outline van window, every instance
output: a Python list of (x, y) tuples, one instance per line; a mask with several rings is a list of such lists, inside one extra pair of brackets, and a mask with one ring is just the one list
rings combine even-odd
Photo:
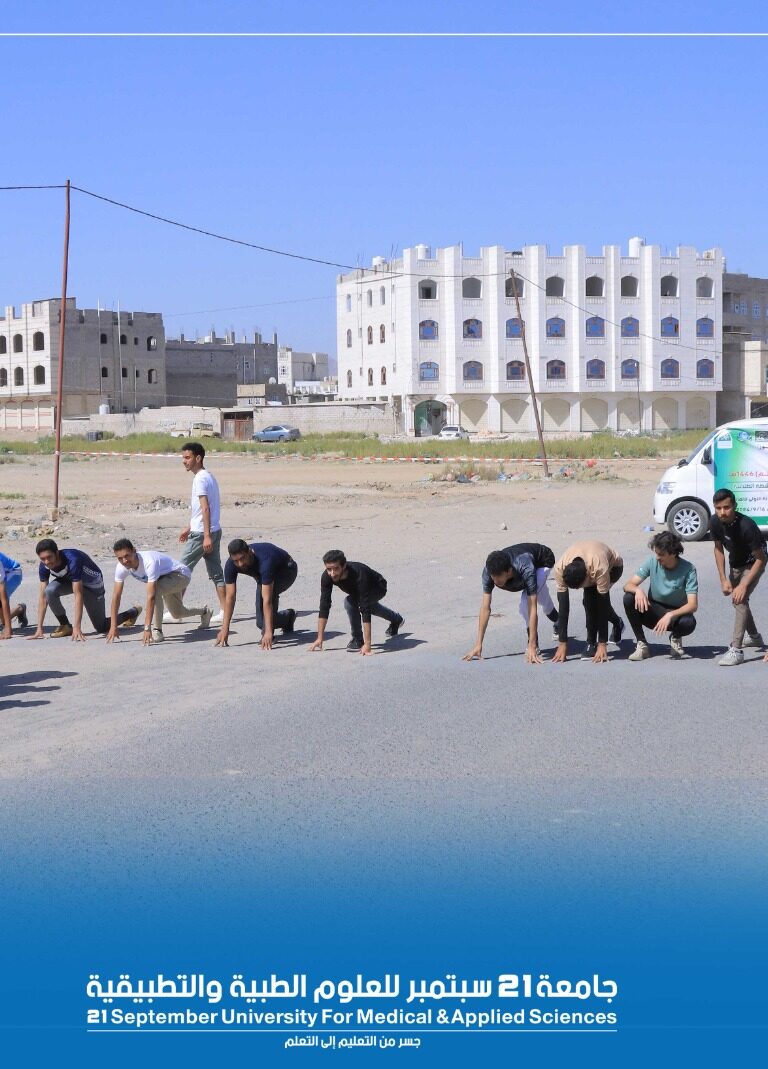
[(711, 431), (709, 435), (698, 444), (686, 459), (686, 464), (690, 464), (695, 458), (703, 447), (711, 443), (718, 431)]

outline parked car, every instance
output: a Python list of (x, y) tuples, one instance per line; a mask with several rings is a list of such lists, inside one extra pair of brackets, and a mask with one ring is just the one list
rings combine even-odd
[(454, 425), (445, 425), (440, 431), (437, 437), (443, 440), (469, 440), (470, 435), (467, 430), (460, 426)]
[(298, 429), (281, 424), (269, 426), (253, 433), (253, 440), (259, 442), (282, 442), (299, 440), (301, 436)]
[(191, 439), (200, 438), (221, 438), (220, 432), (214, 430), (213, 425), (209, 423), (196, 422), (186, 427), (176, 426), (170, 432), (170, 437)]

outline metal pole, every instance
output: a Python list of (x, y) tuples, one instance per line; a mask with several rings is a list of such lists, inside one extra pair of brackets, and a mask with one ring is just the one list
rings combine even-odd
[(529, 386), (542, 458), (545, 478), (549, 477), (548, 463), (539, 413), (537, 399), (528, 352), (524, 321), (522, 314), (514, 269), (510, 269), (510, 276), (516, 305), (518, 320), (521, 326), (521, 336)]
[(58, 373), (55, 430), (53, 505), (51, 511), (51, 520), (57, 521), (59, 513), (59, 483), (61, 448), (61, 432), (63, 413), (63, 372), (64, 366), (68, 268), (70, 221), (70, 180), (67, 179), (65, 187), (65, 220), (62, 277), (62, 289), (59, 331)]

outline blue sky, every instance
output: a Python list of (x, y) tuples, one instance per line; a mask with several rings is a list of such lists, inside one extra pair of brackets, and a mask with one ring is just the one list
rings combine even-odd
[[(2, 37), (5, 145), (0, 184), (72, 182), (173, 219), (277, 248), (350, 265), (421, 242), (436, 246), (462, 241), (469, 253), (487, 244), (582, 243), (594, 252), (637, 234), (666, 247), (721, 245), (731, 268), (768, 276), (768, 225), (764, 208), (765, 134), (763, 77), (768, 38), (528, 38), (285, 37), (281, 38)], [(295, 347), (334, 350), (334, 269), (262, 254), (170, 228), (74, 193), (69, 291), (84, 305), (163, 311), (168, 333), (257, 328)], [(129, 12), (101, 3), (32, 3), (4, 13), (3, 32), (435, 32), (535, 31), (766, 32), (768, 13), (745, 5), (736, 13), (708, 3), (649, 3), (630, 18), (613, 4), (591, 4), (586, 15), (567, 4), (438, 3), (373, 5), (244, 3), (135, 3)], [(62, 233), (61, 192), (0, 193), (4, 255), (0, 263), (0, 305), (58, 294)]]

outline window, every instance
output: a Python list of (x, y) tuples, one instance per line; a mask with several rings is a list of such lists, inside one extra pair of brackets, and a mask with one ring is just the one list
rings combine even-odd
[(565, 337), (565, 321), (559, 317), (552, 317), (546, 321), (546, 336), (552, 338), (561, 338)]
[(347, 294), (345, 300), (345, 304), (346, 312), (351, 312), (352, 308), (352, 300), (351, 295)]
[(101, 377), (105, 379), (108, 378), (109, 372), (108, 373), (108, 368), (106, 366), (102, 366), (101, 369)]
[[(508, 277), (505, 281), (505, 297), (510, 298), (514, 298), (515, 294), (515, 288), (512, 277)], [(516, 280), (517, 294), (520, 299), (523, 299), (525, 290), (525, 283), (523, 279), (516, 275)]]
[(386, 305), (386, 290), (385, 286), (381, 286), (379, 291), (380, 299), (380, 305)]
[(387, 385), (387, 376), (386, 367), (381, 367), (380, 374), (380, 383), (383, 387)]
[(558, 276), (552, 276), (546, 279), (545, 292), (547, 296), (561, 298), (564, 296), (564, 280)]
[(587, 319), (585, 324), (586, 334), (587, 337), (605, 337), (605, 321), (601, 317), (595, 316)]
[(663, 297), (678, 297), (678, 280), (676, 276), (668, 275), (661, 278), (660, 287), (660, 295)]
[(430, 361), (420, 363), (419, 368), (419, 377), (420, 381), (428, 381), (437, 380), (439, 377), (439, 367), (437, 363)]
[(17, 334), (13, 336), (13, 353), (19, 353), (23, 352), (23, 339), (21, 334)]
[(548, 380), (564, 380), (566, 376), (566, 370), (565, 363), (560, 360), (549, 360), (546, 365), (546, 376)]
[(352, 387), (352, 373), (350, 369), (348, 372), (347, 370), (347, 387), (350, 388)]
[(24, 386), (24, 373), (23, 368), (19, 366), (14, 369), (14, 386)]
[(367, 345), (373, 345), (373, 330), (372, 326), (368, 326), (367, 331)]
[(624, 337), (637, 338), (639, 335), (639, 320), (631, 316), (622, 318), (621, 323), (621, 336)]
[(605, 380), (605, 362), (599, 359), (594, 359), (586, 362), (586, 376), (587, 380)]
[(346, 332), (346, 347), (351, 349), (352, 345), (352, 332), (350, 328)]
[(761, 319), (761, 310), (759, 302), (753, 302), (753, 318), (757, 319)]
[(0, 369), (0, 387), (7, 387), (8, 383), (8, 374), (7, 369), (3, 368), (4, 369)]
[(709, 359), (701, 359), (697, 361), (696, 368), (696, 375), (698, 379), (710, 379), (714, 378), (714, 362)]
[(45, 340), (43, 332), (39, 331), (34, 333), (33, 338), (33, 351), (43, 351), (45, 348)]
[(518, 360), (510, 361), (506, 364), (506, 379), (509, 381), (522, 381), (525, 377), (525, 367), (523, 362)]
[(661, 337), (679, 337), (679, 322), (675, 317), (669, 316), (661, 320)]
[(134, 346), (136, 346), (139, 344), (139, 340), (137, 336), (134, 336), (133, 341)]
[(628, 275), (621, 278), (620, 289), (620, 295), (623, 297), (637, 298), (638, 294), (638, 279), (632, 275)]
[(438, 322), (431, 320), (426, 320), (419, 323), (419, 338), (422, 340), (436, 340), (438, 337)]
[(710, 338), (714, 336), (714, 323), (712, 319), (708, 317), (702, 317), (697, 320), (696, 325), (696, 337)]
[(465, 381), (483, 381), (483, 365), (477, 361), (466, 361), (463, 366), (463, 377)]
[(368, 386), (373, 386), (374, 383), (373, 378), (373, 369), (369, 367), (367, 374), (367, 380)]
[(591, 276), (586, 279), (585, 288), (585, 295), (588, 297), (603, 297), (604, 293), (604, 280), (598, 276)]
[(46, 380), (46, 375), (44, 366), (40, 365), (36, 365), (33, 370), (33, 385), (44, 385)]
[(100, 335), (100, 344), (107, 344), (108, 339), (106, 333), (102, 332)]
[(125, 366), (121, 370), (121, 375), (123, 379), (127, 379), (128, 375), (128, 370)]
[(7, 340), (5, 336), (0, 335), (0, 355), (7, 354), (8, 350), (7, 345)]
[(478, 339), (482, 338), (482, 321), (475, 319), (466, 319), (463, 324), (463, 337), (466, 339)]
[(385, 343), (386, 337), (386, 332), (385, 325), (381, 323), (379, 330), (380, 343)]
[(120, 345), (126, 345), (128, 344), (127, 340), (127, 336), (124, 334), (120, 334)]
[(524, 322), (520, 319), (516, 317), (515, 318), (511, 318), (506, 321), (506, 337), (510, 339), (518, 338), (522, 337)]
[(713, 278), (706, 276), (702, 276), (696, 279), (696, 296), (700, 298), (712, 298), (713, 296), (714, 287)]
[(638, 379), (639, 375), (639, 362), (634, 359), (628, 359), (621, 362), (621, 379)]
[(372, 307), (373, 301), (373, 297), (372, 290), (369, 289), (366, 293), (366, 301), (367, 307)]
[(437, 300), (437, 286), (436, 282), (430, 279), (420, 281), (418, 289), (419, 299), (424, 300)]
[(477, 299), (481, 297), (482, 293), (482, 284), (480, 279), (473, 277), (469, 277), (462, 280), (462, 297), (466, 299)]
[(678, 379), (680, 374), (679, 369), (679, 362), (675, 359), (668, 358), (661, 361), (660, 372), (661, 378), (672, 379)]
[(156, 369), (150, 368), (147, 373), (147, 380), (149, 384), (158, 384), (158, 373)]
[(155, 351), (157, 348), (157, 339), (153, 336), (149, 336), (146, 343), (147, 351)]

